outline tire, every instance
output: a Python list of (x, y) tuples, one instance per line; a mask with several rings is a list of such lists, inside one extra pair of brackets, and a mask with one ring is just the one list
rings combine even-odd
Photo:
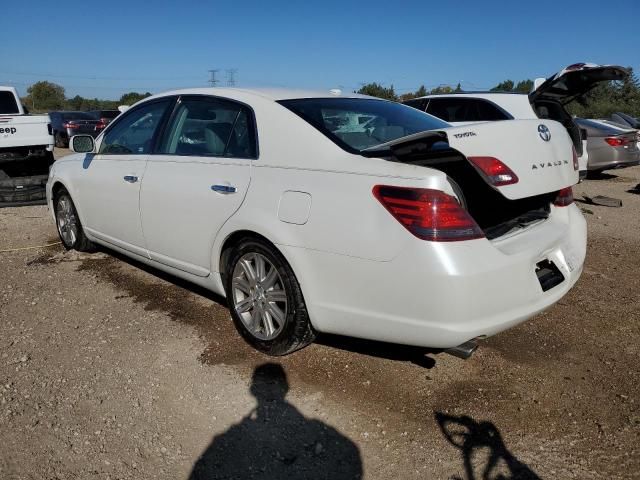
[(55, 132), (54, 135), (54, 141), (55, 147), (62, 148), (64, 148), (64, 142), (62, 136), (60, 132)]
[(75, 206), (68, 192), (64, 189), (57, 193), (53, 200), (56, 222), (57, 231), (64, 248), (68, 250), (72, 249), (83, 252), (89, 252), (94, 250), (95, 246), (86, 236)]
[(291, 268), (280, 252), (267, 242), (256, 238), (246, 238), (235, 245), (228, 256), (224, 280), (229, 309), (236, 328), (246, 342), (263, 353), (274, 356), (281, 356), (291, 353), (312, 343), (316, 335), (309, 318), (300, 286)]

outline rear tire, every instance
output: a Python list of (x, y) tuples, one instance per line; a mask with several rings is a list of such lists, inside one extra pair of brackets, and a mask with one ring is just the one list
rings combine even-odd
[(291, 268), (280, 252), (267, 242), (257, 238), (246, 238), (235, 245), (229, 254), (224, 279), (229, 309), (236, 328), (246, 342), (263, 353), (274, 356), (286, 355), (304, 347), (313, 342), (316, 335), (309, 318), (300, 286)]
[(72, 249), (83, 252), (89, 252), (95, 250), (95, 246), (86, 236), (75, 206), (68, 192), (64, 188), (56, 194), (53, 201), (56, 221), (56, 225), (59, 236), (64, 248), (68, 250)]
[(54, 135), (54, 139), (55, 147), (62, 148), (64, 148), (64, 141), (60, 132), (55, 132)]

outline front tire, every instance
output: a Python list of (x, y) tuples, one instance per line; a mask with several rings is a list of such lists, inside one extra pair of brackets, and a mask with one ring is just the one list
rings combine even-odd
[(291, 353), (308, 345), (315, 339), (316, 333), (311, 325), (300, 286), (292, 270), (280, 252), (267, 242), (256, 238), (241, 240), (230, 252), (226, 268), (225, 285), (230, 312), (236, 328), (244, 339), (257, 350), (272, 356), (279, 356)]
[(61, 241), (66, 250), (73, 249), (79, 251), (86, 252), (94, 250), (95, 246), (86, 236), (75, 206), (69, 194), (66, 190), (62, 190), (54, 197), (54, 205), (57, 230)]

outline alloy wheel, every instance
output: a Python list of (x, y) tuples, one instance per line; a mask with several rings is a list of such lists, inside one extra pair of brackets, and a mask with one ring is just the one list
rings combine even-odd
[(252, 252), (244, 255), (238, 260), (235, 266), (231, 283), (233, 308), (249, 332), (259, 340), (269, 341), (277, 337), (284, 327), (287, 314), (287, 296), (283, 282), (276, 268), (263, 254)]

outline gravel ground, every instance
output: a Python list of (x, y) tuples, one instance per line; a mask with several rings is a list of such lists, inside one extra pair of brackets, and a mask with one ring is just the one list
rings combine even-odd
[[(238, 338), (221, 298), (105, 251), (91, 254), (66, 253), (58, 246), (0, 253), (0, 479), (152, 478), (268, 478), (473, 479), (544, 478), (613, 479), (640, 478), (639, 340), (640, 196), (630, 190), (640, 182), (640, 167), (613, 171), (575, 187), (576, 199), (599, 194), (621, 198), (622, 209), (579, 203), (589, 224), (589, 251), (584, 274), (574, 289), (557, 305), (523, 325), (486, 340), (470, 361), (416, 349), (327, 336), (294, 355), (274, 360), (254, 352)], [(51, 243), (58, 240), (46, 206), (0, 209), (0, 250)]]

